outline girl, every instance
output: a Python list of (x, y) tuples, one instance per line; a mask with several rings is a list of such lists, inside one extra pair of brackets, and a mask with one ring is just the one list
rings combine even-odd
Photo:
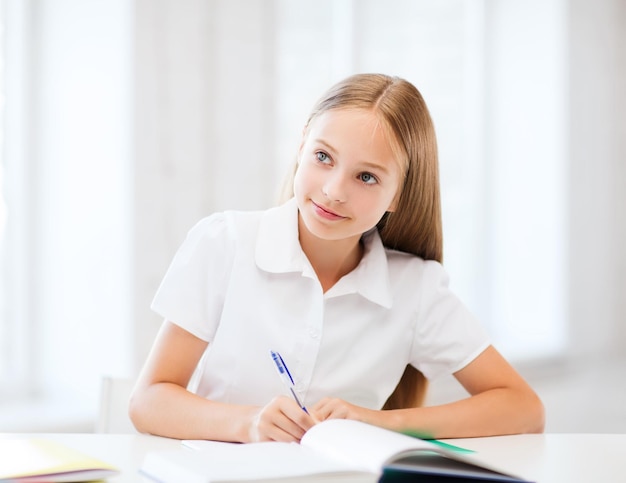
[[(364, 74), (350, 77), (331, 88), (317, 103), (305, 127), (294, 173), (287, 186), (287, 202), (264, 212), (223, 212), (204, 219), (191, 230), (172, 263), (151, 305), (165, 320), (131, 397), (130, 416), (139, 431), (176, 438), (233, 441), (298, 441), (315, 422), (331, 418), (350, 418), (395, 430), (416, 432), (434, 438), (481, 436), (543, 431), (543, 406), (534, 392), (489, 342), (480, 325), (447, 287), (447, 276), (442, 267), (442, 234), (436, 141), (432, 121), (419, 91), (407, 81), (382, 75)], [(452, 373), (470, 394), (467, 399), (435, 407), (419, 407), (425, 386), (423, 374), (429, 378)], [(269, 353), (271, 349), (281, 353), (295, 380), (295, 390), (308, 412), (286, 395)]]

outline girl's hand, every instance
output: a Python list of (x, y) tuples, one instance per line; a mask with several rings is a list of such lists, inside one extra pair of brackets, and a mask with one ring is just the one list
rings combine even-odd
[(368, 422), (371, 418), (373, 411), (349, 403), (344, 400), (336, 398), (324, 398), (314, 405), (311, 409), (311, 414), (320, 421), (328, 419), (350, 419), (364, 422)]
[(299, 442), (305, 432), (313, 426), (316, 422), (312, 417), (300, 408), (294, 400), (285, 396), (278, 396), (271, 401), (265, 406), (259, 409), (252, 415), (252, 419), (250, 423), (249, 434), (250, 442), (272, 441), (293, 442)]

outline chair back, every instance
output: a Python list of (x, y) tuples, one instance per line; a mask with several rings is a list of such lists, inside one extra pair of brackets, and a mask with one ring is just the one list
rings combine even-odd
[(129, 399), (134, 385), (134, 381), (126, 378), (119, 378), (104, 376), (101, 382), (100, 407), (95, 429), (96, 433), (121, 433), (125, 434), (137, 432), (132, 423), (128, 414)]

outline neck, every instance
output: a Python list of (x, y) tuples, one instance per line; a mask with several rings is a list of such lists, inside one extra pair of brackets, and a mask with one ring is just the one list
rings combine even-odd
[(339, 240), (327, 240), (321, 239), (310, 233), (299, 218), (299, 239), (302, 249), (312, 266), (322, 286), (324, 293), (333, 286), (344, 276), (356, 268), (362, 258), (363, 248), (360, 242), (360, 236)]

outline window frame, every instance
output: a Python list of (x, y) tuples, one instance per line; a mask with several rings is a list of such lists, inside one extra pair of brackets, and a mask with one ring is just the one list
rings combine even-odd
[(33, 268), (36, 262), (35, 240), (37, 215), (35, 211), (37, 193), (36, 170), (32, 162), (32, 144), (28, 141), (33, 132), (30, 117), (32, 102), (32, 42), (31, 1), (3, 0), (1, 6), (3, 14), (3, 61), (2, 152), (3, 181), (2, 192), (7, 209), (7, 214), (1, 247), (0, 290), (3, 299), (0, 308), (3, 322), (2, 359), (0, 374), (0, 396), (6, 401), (20, 399), (35, 392), (34, 354), (32, 348), (35, 337), (33, 322), (37, 298)]

